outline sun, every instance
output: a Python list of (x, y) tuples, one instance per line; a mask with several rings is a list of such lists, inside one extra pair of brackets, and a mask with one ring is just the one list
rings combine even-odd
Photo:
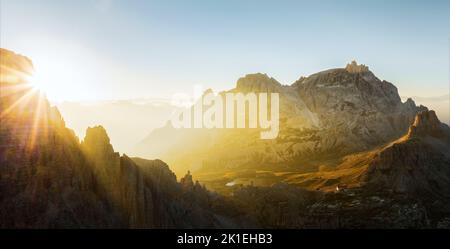
[(67, 67), (60, 63), (46, 60), (41, 60), (37, 58), (33, 59), (34, 69), (33, 74), (29, 77), (28, 82), (34, 89), (38, 90), (45, 95), (51, 100), (57, 101), (62, 100), (71, 94), (68, 88), (64, 89), (60, 84), (64, 84), (67, 79), (68, 74), (67, 71)]
[(70, 61), (59, 58), (42, 56), (36, 56), (32, 58), (34, 69), (33, 74), (28, 78), (28, 82), (34, 89), (38, 90), (48, 98), (51, 102), (58, 102), (76, 99), (83, 95), (80, 88), (81, 83), (87, 81), (85, 80), (91, 76), (83, 72), (82, 65), (76, 64)]
[(33, 75), (29, 76), (27, 80), (29, 85), (36, 90), (40, 91), (45, 92), (50, 89), (50, 87), (47, 80), (41, 76), (35, 72), (34, 71)]

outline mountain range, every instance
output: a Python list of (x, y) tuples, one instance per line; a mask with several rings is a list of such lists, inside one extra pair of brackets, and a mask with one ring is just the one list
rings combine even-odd
[[(402, 103), (396, 87), (392, 83), (378, 79), (366, 66), (352, 62), (344, 68), (331, 69), (301, 78), (291, 85), (283, 85), (264, 74), (251, 74), (239, 79), (231, 92), (278, 92), (280, 96), (280, 132), (275, 140), (262, 140), (257, 137), (259, 131), (248, 129), (174, 129), (169, 122), (164, 128), (154, 130), (137, 148), (135, 153), (145, 157), (158, 157), (168, 162), (177, 173), (182, 173), (188, 170), (195, 172), (199, 180), (219, 191), (227, 182), (238, 182), (268, 185), (281, 181), (295, 184), (300, 174), (336, 169), (343, 157), (371, 150), (400, 138), (407, 132), (417, 113), (428, 110), (425, 106), (417, 106), (411, 98)], [(209, 185), (210, 180), (215, 186)]]
[[(352, 62), (344, 68), (331, 69), (301, 78), (291, 85), (284, 85), (264, 74), (251, 74), (239, 79), (235, 88), (226, 92), (276, 92), (280, 94), (280, 135), (274, 140), (259, 140), (259, 131), (254, 129), (174, 129), (169, 122), (164, 128), (154, 130), (135, 150), (147, 158), (160, 157), (163, 161), (132, 157), (115, 152), (105, 129), (101, 126), (89, 127), (82, 142), (67, 126), (58, 109), (51, 106), (42, 94), (27, 83), (28, 76), (33, 72), (32, 60), (5, 49), (0, 49), (0, 105), (1, 109), (0, 148), (0, 227), (5, 228), (354, 228), (450, 228), (450, 128), (439, 121), (435, 112), (423, 106), (417, 106), (411, 98), (402, 103), (396, 87), (392, 83), (379, 79), (365, 66)], [(178, 180), (174, 172), (184, 176)]]

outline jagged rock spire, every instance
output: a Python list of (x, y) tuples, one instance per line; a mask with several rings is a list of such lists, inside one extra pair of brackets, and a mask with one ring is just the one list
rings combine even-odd
[(436, 136), (440, 136), (442, 132), (441, 127), (441, 123), (436, 115), (435, 111), (431, 110), (426, 110), (418, 113), (415, 118), (414, 123), (410, 126), (408, 134), (409, 137), (416, 136), (422, 136), (427, 135)]
[(358, 64), (354, 59), (352, 62), (346, 65), (346, 71), (350, 73), (362, 73), (369, 72), (369, 67), (363, 64)]
[(193, 188), (194, 184), (192, 176), (189, 170), (188, 170), (187, 174), (184, 177), (180, 179), (180, 183), (183, 188), (184, 189), (188, 190)]

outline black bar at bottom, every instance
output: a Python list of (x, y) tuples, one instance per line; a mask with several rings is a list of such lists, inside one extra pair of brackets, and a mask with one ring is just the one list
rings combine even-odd
[(27, 244), (37, 246), (65, 248), (69, 246), (83, 247), (87, 245), (92, 246), (103, 246), (110, 245), (127, 247), (145, 245), (141, 248), (159, 248), (163, 246), (169, 248), (309, 248), (311, 244), (318, 247), (341, 246), (360, 248), (377, 246), (383, 248), (387, 245), (413, 246), (419, 243), (431, 245), (438, 243), (450, 244), (450, 230), (262, 230), (198, 230), (194, 229), (186, 230), (171, 229), (159, 230), (134, 229), (130, 230), (99, 230), (95, 229), (73, 230), (0, 230), (0, 246), (9, 243), (13, 245)]

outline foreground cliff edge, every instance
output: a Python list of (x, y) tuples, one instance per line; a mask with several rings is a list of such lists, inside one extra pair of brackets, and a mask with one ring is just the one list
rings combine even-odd
[[(0, 98), (1, 116), (0, 139), (0, 227), (5, 228), (244, 228), (248, 227), (281, 228), (450, 228), (450, 128), (439, 121), (434, 112), (417, 106), (410, 101), (401, 104), (393, 84), (380, 81), (363, 67), (350, 67), (346, 69), (327, 71), (299, 80), (296, 86), (283, 87), (272, 79), (263, 91), (270, 91), (274, 86), (295, 101), (302, 101), (303, 105), (290, 105), (288, 99), (283, 108), (300, 115), (286, 115), (284, 139), (294, 136), (297, 145), (294, 149), (279, 145), (269, 151), (267, 160), (280, 159), (290, 162), (296, 162), (328, 153), (338, 154), (342, 159), (332, 168), (321, 172), (312, 171), (294, 175), (291, 184), (281, 182), (268, 186), (243, 185), (233, 191), (232, 196), (226, 197), (209, 191), (199, 183), (195, 183), (189, 173), (178, 183), (174, 174), (163, 161), (128, 157), (115, 152), (104, 128), (100, 126), (89, 128), (82, 142), (67, 128), (58, 110), (50, 105), (44, 96), (27, 83), (34, 69), (30, 60), (5, 49), (0, 49)], [(338, 96), (331, 103), (329, 95), (341, 91), (334, 86), (325, 84), (331, 77), (345, 83), (341, 88), (351, 92), (355, 100), (368, 102), (364, 109), (353, 106)], [(257, 75), (249, 81), (244, 79), (236, 87), (249, 90), (261, 87), (261, 77), (266, 83), (266, 76)], [(358, 121), (356, 126), (335, 124), (348, 119)], [(307, 129), (293, 129), (299, 119)], [(315, 89), (324, 87), (328, 90), (314, 94)], [(311, 144), (305, 137), (317, 137)], [(227, 146), (235, 146), (238, 141), (232, 141)], [(332, 134), (337, 140), (326, 140)], [(218, 153), (213, 161), (224, 155)], [(340, 146), (341, 151), (333, 151)]]

